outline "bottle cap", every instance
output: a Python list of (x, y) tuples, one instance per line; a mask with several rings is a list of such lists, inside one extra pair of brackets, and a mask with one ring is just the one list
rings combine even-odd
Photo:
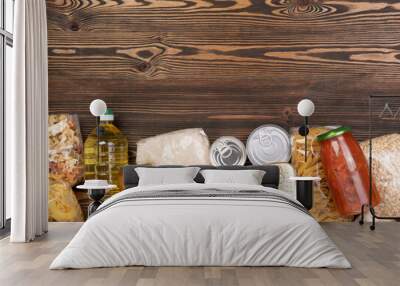
[(112, 121), (114, 120), (114, 116), (112, 110), (113, 109), (107, 108), (106, 112), (102, 115), (100, 117), (100, 121)]

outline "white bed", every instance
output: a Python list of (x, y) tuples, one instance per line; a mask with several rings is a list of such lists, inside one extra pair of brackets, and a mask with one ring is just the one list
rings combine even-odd
[[(277, 266), (351, 268), (350, 263), (313, 218), (292, 198), (280, 191), (269, 187), (232, 184), (188, 184), (134, 187), (126, 190), (107, 200), (99, 209), (97, 213), (87, 220), (73, 239), (51, 264), (50, 269), (108, 267), (135, 265), (156, 266)], [(200, 196), (191, 196), (197, 192)], [(174, 195), (165, 196), (166, 192)]]

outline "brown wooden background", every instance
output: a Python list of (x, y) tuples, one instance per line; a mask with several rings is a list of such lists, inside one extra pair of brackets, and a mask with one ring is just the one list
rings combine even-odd
[[(229, 0), (225, 1), (123, 0), (48, 0), (49, 74), (50, 112), (78, 113), (84, 138), (95, 123), (88, 110), (90, 101), (96, 98), (103, 98), (116, 114), (118, 124), (129, 139), (131, 153), (135, 148), (135, 142), (141, 138), (186, 127), (204, 127), (211, 140), (222, 135), (233, 135), (245, 140), (252, 129), (264, 123), (276, 123), (288, 128), (299, 124), (301, 119), (296, 112), (296, 104), (302, 97), (310, 97), (316, 104), (317, 111), (311, 120), (311, 124), (346, 124), (352, 126), (358, 139), (366, 138), (368, 128), (368, 94), (397, 95), (400, 88), (400, 3), (395, 0), (369, 1), (338, 0), (334, 1), (301, 0)], [(387, 129), (396, 129), (392, 123)]]

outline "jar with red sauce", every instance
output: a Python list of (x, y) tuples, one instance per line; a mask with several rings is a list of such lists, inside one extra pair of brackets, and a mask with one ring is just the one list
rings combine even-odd
[[(369, 184), (370, 184), (368, 164), (363, 152), (357, 141), (352, 135), (351, 128), (343, 126), (329, 131), (318, 136), (317, 139), (320, 143), (321, 151), (321, 160), (326, 173), (328, 184), (337, 207), (339, 213), (344, 216), (347, 216), (360, 214), (362, 205), (369, 203)], [(372, 180), (372, 206), (378, 205), (380, 200), (379, 195), (376, 190), (374, 182)]]

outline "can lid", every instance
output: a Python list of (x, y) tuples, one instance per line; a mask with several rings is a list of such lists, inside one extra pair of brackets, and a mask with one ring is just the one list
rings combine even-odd
[(248, 138), (246, 145), (246, 149), (247, 155), (250, 161), (254, 165), (263, 165), (275, 163), (289, 162), (291, 155), (291, 148), (289, 135), (286, 130), (279, 126), (272, 124), (266, 124), (259, 127), (252, 131)]
[(213, 166), (227, 166), (244, 165), (246, 161), (246, 152), (244, 144), (240, 140), (235, 137), (231, 136), (224, 136), (216, 139), (210, 148), (210, 160)]
[(103, 121), (112, 121), (114, 120), (114, 116), (112, 110), (113, 109), (107, 108), (106, 112), (102, 115), (100, 116), (100, 120)]
[(320, 135), (316, 138), (318, 142), (324, 141), (341, 135), (347, 132), (349, 132), (351, 131), (351, 127), (345, 126), (341, 126), (341, 127), (331, 130)]

